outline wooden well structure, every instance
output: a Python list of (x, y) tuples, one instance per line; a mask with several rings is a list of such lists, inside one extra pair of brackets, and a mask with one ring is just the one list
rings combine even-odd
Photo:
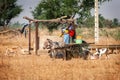
[(52, 22), (57, 23), (69, 23), (74, 21), (74, 19), (63, 19), (67, 17), (68, 16), (64, 16), (60, 18), (47, 20), (42, 20), (32, 19), (28, 17), (24, 16), (23, 18), (29, 21), (29, 28), (28, 41), (28, 50), (29, 54), (31, 54), (30, 50), (31, 52), (31, 37), (32, 39), (31, 34), (31, 23), (34, 23), (35, 25), (35, 47), (34, 48), (36, 56), (38, 53), (39, 47), (39, 45), (40, 41), (39, 43), (40, 39), (40, 38), (38, 34), (38, 27), (40, 22), (47, 22), (54, 23)]

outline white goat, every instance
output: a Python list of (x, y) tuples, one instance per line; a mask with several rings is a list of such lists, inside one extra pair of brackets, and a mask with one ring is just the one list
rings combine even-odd
[(95, 51), (94, 55), (98, 55), (98, 58), (102, 58), (100, 57), (104, 54), (106, 54), (107, 60), (109, 57), (107, 51), (109, 49), (105, 48), (100, 48), (102, 49), (96, 49), (96, 53)]

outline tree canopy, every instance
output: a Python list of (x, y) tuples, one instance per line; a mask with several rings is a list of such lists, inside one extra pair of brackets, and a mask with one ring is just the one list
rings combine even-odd
[[(90, 11), (94, 8), (94, 0), (41, 0), (41, 1), (38, 5), (33, 12), (33, 14), (34, 18), (39, 19), (50, 19), (57, 18), (63, 16), (68, 16), (68, 18), (72, 17), (73, 19), (77, 14), (78, 16), (79, 22), (80, 22), (82, 23), (85, 19), (91, 15)], [(101, 4), (104, 2), (109, 1), (111, 0), (98, 0), (100, 5)], [(54, 26), (51, 27), (54, 28)], [(50, 26), (49, 24), (48, 26)]]
[(8, 25), (8, 24), (11, 20), (13, 18), (16, 16), (22, 11), (21, 6), (17, 5), (16, 2), (18, 0), (0, 0), (0, 26), (3, 26), (4, 27)]

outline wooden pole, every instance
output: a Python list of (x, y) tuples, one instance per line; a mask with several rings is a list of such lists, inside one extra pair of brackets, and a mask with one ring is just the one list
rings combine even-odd
[(65, 17), (54, 19), (46, 20), (42, 20), (32, 19), (28, 17), (24, 16), (23, 18), (30, 21), (37, 22), (52, 22), (50, 23), (55, 22), (55, 23), (64, 22), (72, 22), (76, 20), (72, 19), (62, 19)]
[(28, 48), (29, 54), (31, 54), (30, 49), (31, 51), (31, 23), (30, 25), (31, 21), (29, 21), (29, 34), (28, 39), (29, 37), (28, 43), (29, 47)]
[(39, 23), (37, 22), (35, 22), (35, 53), (37, 56), (38, 52), (39, 46), (39, 42), (38, 29)]
[(98, 10), (98, 0), (95, 0), (95, 43), (96, 45), (99, 41), (99, 23)]

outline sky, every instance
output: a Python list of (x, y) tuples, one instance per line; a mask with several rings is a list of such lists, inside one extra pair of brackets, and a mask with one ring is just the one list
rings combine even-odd
[(18, 0), (17, 3), (17, 4), (22, 6), (23, 11), (17, 16), (13, 19), (12, 20), (11, 22), (14, 23), (18, 21), (20, 23), (28, 23), (28, 21), (22, 18), (25, 16), (32, 18), (33, 18), (31, 11), (33, 11), (38, 4), (39, 4), (40, 0)]
[[(111, 19), (111, 20), (115, 18), (117, 18), (120, 22), (120, 9), (119, 11), (120, 5), (120, 0), (113, 0), (109, 2), (106, 2), (100, 5), (99, 12), (99, 14), (103, 14), (101, 15), (107, 19)], [(13, 21), (10, 22), (14, 23), (18, 21), (20, 23), (28, 23), (28, 21), (22, 18), (25, 16), (29, 16), (27, 17), (33, 18), (31, 11), (33, 11), (38, 4), (39, 4), (40, 0), (18, 0), (17, 3), (17, 4), (22, 6), (22, 9), (24, 9), (23, 12), (21, 12), (18, 16), (11, 20)]]

